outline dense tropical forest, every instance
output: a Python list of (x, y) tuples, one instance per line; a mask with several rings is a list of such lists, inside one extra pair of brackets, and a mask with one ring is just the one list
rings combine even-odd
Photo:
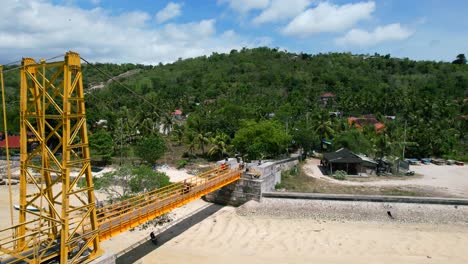
[[(91, 135), (90, 139), (93, 153), (106, 157), (125, 155), (147, 157), (152, 149), (162, 150), (147, 158), (149, 162), (161, 156), (167, 144), (182, 146), (186, 152), (182, 158), (199, 157), (218, 159), (228, 155), (240, 154), (248, 159), (261, 159), (279, 157), (301, 148), (307, 151), (333, 150), (343, 147), (375, 157), (440, 157), (467, 160), (467, 130), (468, 106), (466, 100), (468, 89), (468, 66), (462, 54), (452, 63), (393, 58), (389, 55), (355, 55), (348, 53), (335, 53), (311, 55), (303, 53), (297, 54), (270, 48), (233, 50), (228, 54), (217, 54), (176, 61), (170, 64), (151, 66), (128, 64), (83, 64), (84, 80), (87, 98), (87, 116)], [(19, 73), (5, 73), (9, 128), (11, 132), (18, 132), (19, 122), (18, 99)], [(384, 125), (378, 129), (371, 123), (358, 126), (347, 118), (364, 116)], [(172, 114), (177, 109), (182, 110), (182, 115)], [(111, 76), (120, 76), (114, 80), (109, 81)]]

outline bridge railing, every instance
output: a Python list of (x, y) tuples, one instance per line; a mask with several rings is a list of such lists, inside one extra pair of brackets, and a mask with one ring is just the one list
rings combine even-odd
[(227, 167), (222, 166), (197, 175), (189, 178), (183, 181), (174, 183), (159, 189), (148, 192), (102, 207), (97, 210), (100, 239), (104, 240), (153, 219), (204, 195), (235, 181), (240, 178), (241, 172), (237, 169), (232, 170)]

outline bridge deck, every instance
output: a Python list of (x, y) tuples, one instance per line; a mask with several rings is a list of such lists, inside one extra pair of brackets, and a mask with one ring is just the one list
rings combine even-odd
[(101, 240), (104, 240), (130, 229), (166, 213), (191, 201), (199, 198), (207, 194), (239, 179), (241, 171), (217, 168), (187, 179), (182, 182), (174, 183), (162, 188), (149, 192), (115, 203), (99, 208), (97, 212), (98, 216), (99, 234)]

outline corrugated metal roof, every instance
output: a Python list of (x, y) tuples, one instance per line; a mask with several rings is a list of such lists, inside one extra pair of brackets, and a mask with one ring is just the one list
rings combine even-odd
[(358, 156), (347, 149), (343, 148), (342, 148), (334, 152), (332, 152), (324, 153), (323, 156), (326, 161), (333, 163), (361, 163), (362, 159)]

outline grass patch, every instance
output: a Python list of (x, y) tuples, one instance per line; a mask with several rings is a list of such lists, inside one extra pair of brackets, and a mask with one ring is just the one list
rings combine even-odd
[(313, 178), (306, 175), (300, 167), (299, 168), (297, 175), (292, 175), (287, 172), (287, 177), (283, 177), (280, 186), (274, 186), (277, 188), (284, 189), (291, 192), (318, 193), (341, 194), (351, 194), (374, 195), (383, 195), (406, 196), (440, 196), (440, 194), (427, 190), (409, 187), (387, 187), (365, 186), (356, 186), (337, 184), (322, 180)]

